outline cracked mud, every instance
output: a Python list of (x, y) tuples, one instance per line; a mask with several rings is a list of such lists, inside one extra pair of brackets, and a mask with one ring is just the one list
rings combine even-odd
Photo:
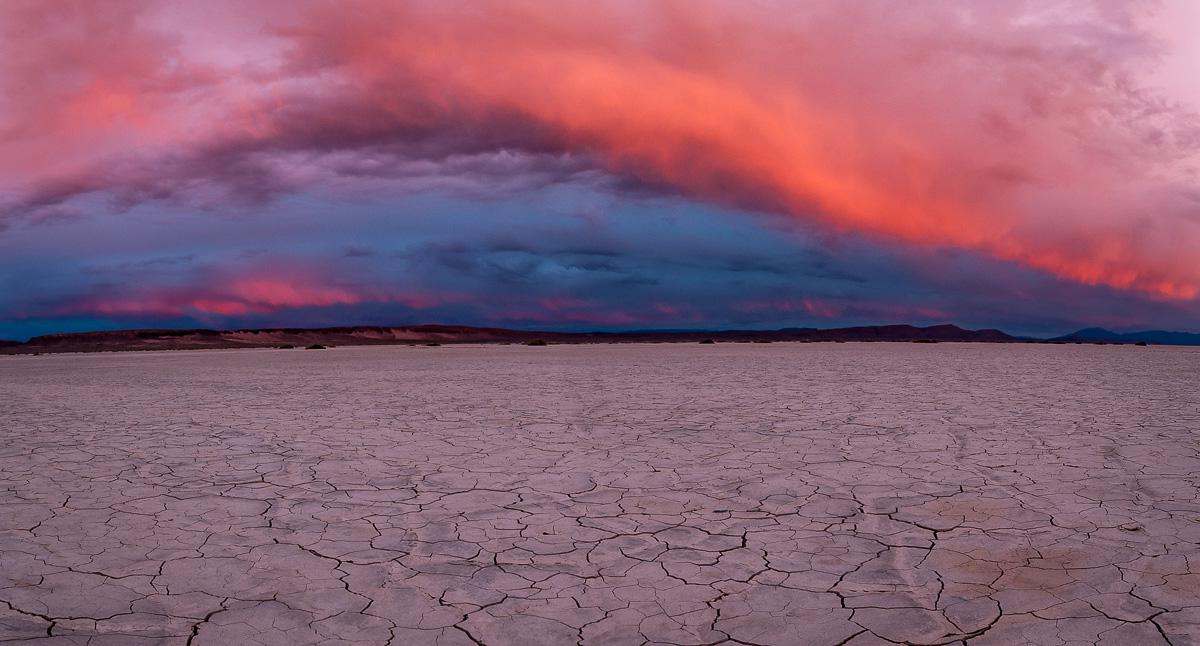
[(850, 644), (1200, 644), (1199, 351), (1133, 347), (858, 344), (352, 348), (3, 358), (0, 366), (0, 641), (75, 644)]

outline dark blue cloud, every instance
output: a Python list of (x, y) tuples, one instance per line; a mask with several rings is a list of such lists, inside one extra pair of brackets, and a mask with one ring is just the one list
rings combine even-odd
[[(289, 325), (394, 324), (435, 322), (568, 329), (678, 328), (822, 326), (901, 322), (930, 323), (948, 321), (975, 327), (1000, 327), (1019, 334), (1053, 334), (1088, 325), (1193, 329), (1198, 318), (1194, 305), (1151, 300), (1136, 294), (1070, 283), (1033, 270), (963, 252), (879, 244), (857, 236), (837, 236), (786, 220), (721, 210), (671, 198), (619, 199), (604, 190), (573, 182), (493, 199), (432, 193), (341, 201), (294, 197), (250, 210), (216, 215), (204, 210), (152, 202), (114, 213), (98, 200), (91, 216), (0, 233), (0, 338), (100, 328)], [(213, 285), (232, 276), (239, 280), (299, 267), (305, 271), (288, 280), (316, 282), (320, 288), (353, 294), (356, 300), (315, 306), (270, 304), (234, 314), (189, 308), (189, 303), (210, 301)], [(130, 309), (140, 299), (160, 304), (159, 309)], [(87, 304), (122, 302), (105, 312)]]

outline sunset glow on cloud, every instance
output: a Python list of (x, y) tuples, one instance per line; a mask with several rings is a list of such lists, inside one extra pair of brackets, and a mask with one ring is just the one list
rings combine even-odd
[(129, 296), (113, 298), (87, 298), (67, 305), (61, 313), (89, 313), (126, 316), (163, 316), (206, 315), (235, 316), (270, 313), (291, 308), (324, 307), (336, 305), (352, 305), (364, 302), (401, 303), (413, 309), (424, 309), (440, 302), (439, 298), (420, 295), (408, 295), (362, 292), (342, 287), (321, 285), (318, 281), (293, 275), (289, 277), (243, 277), (224, 282), (217, 281), (199, 288), (135, 291)]
[[(989, 320), (1014, 300), (1080, 301), (1090, 322), (1136, 306), (1132, 324), (1200, 325), (1200, 107), (1187, 59), (1198, 54), (1167, 16), (1196, 16), (1169, 2), (834, 2), (564, 2), (359, 2), (156, 3), (10, 2), (0, 12), (0, 245), (68, 246), (105, 262), (168, 253), (203, 257), (206, 268), (181, 269), (171, 290), (61, 277), (52, 296), (12, 295), (7, 307), (25, 320), (85, 313), (127, 319), (215, 314), (235, 318), (297, 308), (416, 303), (394, 294), (455, 294), (428, 302), (469, 309), (427, 312), (474, 322), (689, 325), (864, 319)], [(623, 227), (605, 262), (641, 271), (680, 260), (667, 247), (706, 249), (692, 259), (717, 274), (724, 254), (772, 263), (789, 243), (832, 258), (826, 263), (865, 275), (862, 281), (802, 287), (814, 273), (793, 275), (791, 294), (761, 280), (743, 297), (717, 308), (676, 273), (656, 290), (638, 286), (622, 300), (577, 269), (560, 271), (521, 288), (499, 271), (491, 288), (479, 273), (516, 256), (456, 258), (458, 274), (428, 272), (454, 245), (485, 244), (455, 224), (421, 230), (423, 261), (403, 234), (415, 196), (440, 198), (446, 221), (465, 222), (472, 207), (485, 229), (493, 210), (517, 209), (508, 228), (535, 238), (574, 229), (583, 210), (592, 228)], [(643, 249), (616, 211), (670, 203), (674, 228), (654, 253)], [(139, 238), (145, 218), (197, 231), (192, 238), (141, 246), (115, 235), (109, 248), (66, 241), (97, 227)], [(948, 285), (928, 272), (948, 252), (985, 274), (991, 306), (968, 284)], [(732, 218), (782, 241), (729, 252), (705, 226)], [(266, 267), (264, 277), (228, 277), (248, 265), (234, 257), (252, 246), (283, 266), (315, 267), (299, 278)], [(887, 278), (876, 263), (906, 266), (910, 302), (898, 302)], [(348, 255), (342, 249), (378, 240), (382, 225), (393, 248)], [(295, 228), (301, 222), (338, 223), (337, 231), (305, 238)], [(528, 252), (540, 272), (553, 265), (547, 248)], [(894, 260), (857, 261), (837, 251), (847, 244), (869, 257)], [(558, 248), (602, 244), (584, 233)], [(1026, 320), (1084, 321), (1042, 311)], [(497, 290), (510, 295), (503, 308), (491, 300)]]

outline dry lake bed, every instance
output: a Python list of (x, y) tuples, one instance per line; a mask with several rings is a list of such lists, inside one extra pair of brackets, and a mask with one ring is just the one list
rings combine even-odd
[(0, 357), (0, 641), (53, 644), (788, 644), (1200, 644), (1200, 351), (1185, 348), (958, 344), (778, 344), (382, 347)]

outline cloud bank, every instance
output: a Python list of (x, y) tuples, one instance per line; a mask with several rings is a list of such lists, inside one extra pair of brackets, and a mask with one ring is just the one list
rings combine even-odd
[(828, 230), (920, 246), (966, 250), (1080, 282), (1184, 301), (1200, 295), (1200, 191), (1197, 170), (1200, 130), (1193, 107), (1176, 103), (1146, 81), (1171, 45), (1152, 30), (1158, 2), (927, 1), (695, 2), (388, 2), (281, 2), (196, 4), (9, 2), (1, 7), (0, 200), (4, 220), (55, 218), (89, 195), (103, 195), (117, 210), (150, 201), (180, 202), (205, 208), (262, 203), (304, 192), (393, 194), (429, 190), (476, 196), (515, 194), (562, 182), (584, 183), (627, 196), (676, 196), (746, 212), (787, 215)]

